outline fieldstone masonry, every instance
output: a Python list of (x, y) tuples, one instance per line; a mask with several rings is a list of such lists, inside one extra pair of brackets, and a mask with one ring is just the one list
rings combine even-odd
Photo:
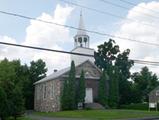
[[(53, 112), (60, 111), (60, 97), (62, 92), (64, 80), (67, 79), (69, 72), (70, 69), (66, 69), (65, 73), (60, 71), (54, 74), (57, 74), (58, 76), (51, 78), (53, 79), (49, 78), (49, 79), (44, 81), (42, 80), (35, 83), (35, 95), (34, 108), (36, 111), (45, 112)], [(85, 74), (86, 86), (86, 88), (92, 88), (93, 92), (93, 99), (96, 99), (98, 91), (98, 86), (99, 80), (101, 73), (101, 71), (92, 63), (89, 60), (77, 66), (76, 67), (76, 78), (77, 84), (82, 70), (84, 70)]]

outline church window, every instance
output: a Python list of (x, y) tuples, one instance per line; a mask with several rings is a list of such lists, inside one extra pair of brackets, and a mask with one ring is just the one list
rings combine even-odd
[(51, 96), (49, 97), (54, 98), (54, 83), (52, 83), (51, 88), (51, 95), (50, 93)]
[(40, 87), (41, 86), (37, 85), (36, 92), (36, 97), (38, 101), (40, 99), (40, 95), (39, 90), (40, 92)]
[(85, 36), (84, 38), (84, 42), (86, 43), (87, 42), (87, 38)]
[(82, 43), (82, 37), (79, 37), (78, 40), (79, 43)]
[(43, 93), (43, 97), (45, 100), (46, 96), (46, 85), (44, 85), (44, 86), (43, 90), (44, 88)]

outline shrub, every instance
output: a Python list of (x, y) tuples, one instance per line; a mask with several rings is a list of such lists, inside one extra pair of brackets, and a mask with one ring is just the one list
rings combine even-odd
[(136, 103), (136, 104), (122, 105), (119, 107), (122, 109), (126, 109), (139, 110), (148, 110), (148, 103)]

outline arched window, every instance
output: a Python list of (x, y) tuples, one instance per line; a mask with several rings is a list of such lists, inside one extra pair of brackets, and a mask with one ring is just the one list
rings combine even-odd
[(87, 38), (85, 36), (84, 38), (84, 42), (86, 43), (87, 42)]
[(79, 43), (82, 43), (82, 37), (79, 37), (78, 40)]
[(85, 48), (87, 43), (88, 42), (87, 37), (84, 37), (84, 38)]

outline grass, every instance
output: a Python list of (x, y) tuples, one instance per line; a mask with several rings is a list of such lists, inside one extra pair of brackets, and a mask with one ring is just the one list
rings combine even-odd
[(147, 111), (131, 110), (77, 110), (75, 111), (68, 111), (54, 112), (50, 112), (46, 113), (42, 112), (35, 112), (34, 114), (36, 115), (52, 117), (57, 117), (74, 118), (83, 118), (87, 119), (104, 120), (121, 119), (132, 118), (137, 118), (150, 117), (154, 117), (159, 116), (159, 112), (153, 111), (149, 112), (151, 111)]
[[(31, 118), (25, 117), (17, 117), (17, 120), (33, 120)], [(13, 119), (15, 118), (11, 117), (6, 120), (15, 120)]]

